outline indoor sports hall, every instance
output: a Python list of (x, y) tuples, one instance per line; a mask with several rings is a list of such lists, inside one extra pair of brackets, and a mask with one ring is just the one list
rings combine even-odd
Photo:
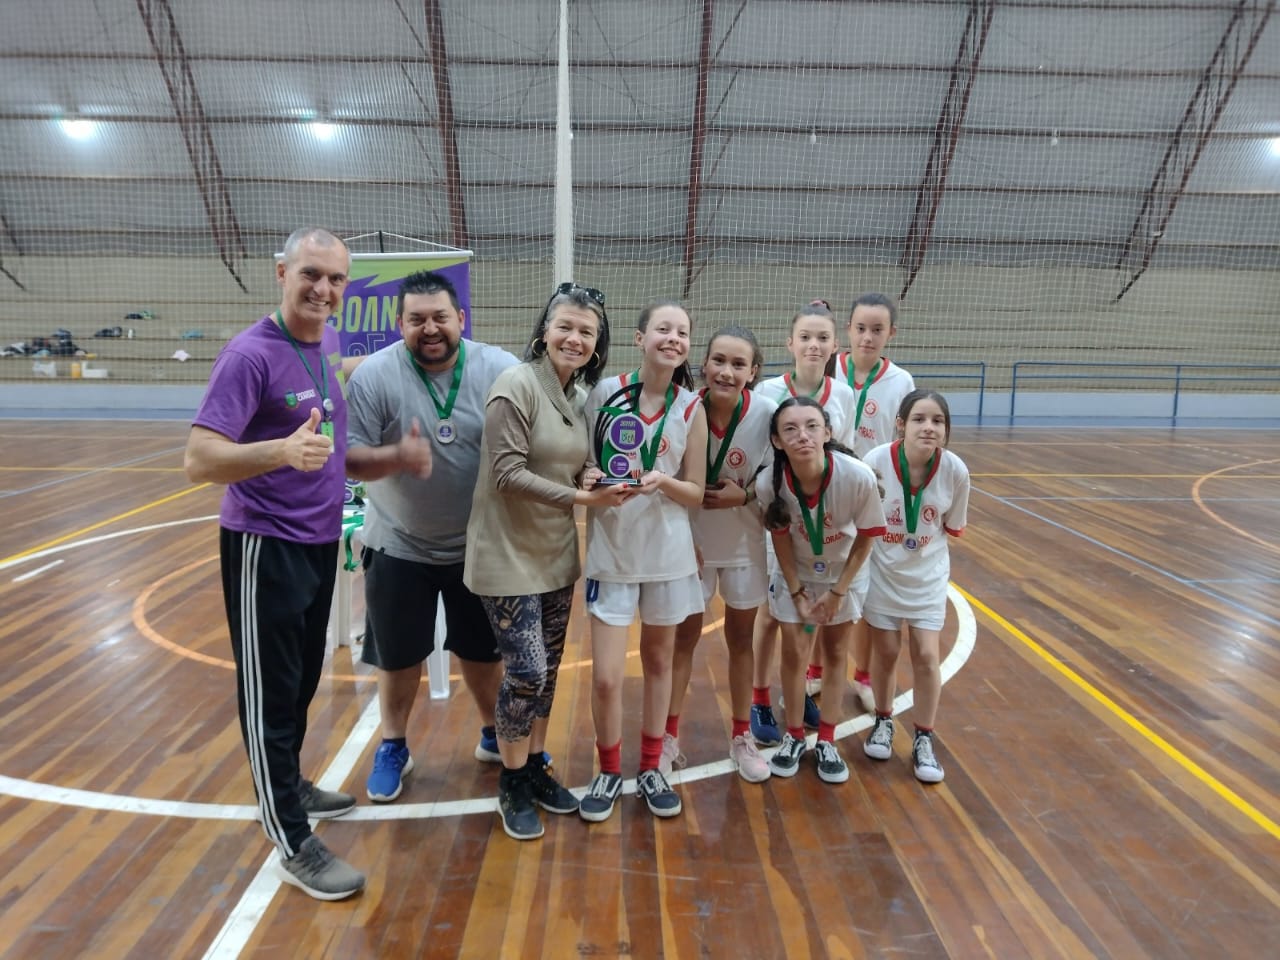
[[(1024, 958), (1249, 958), (1273, 955), (1280, 932), (1280, 31), (1276, 0), (615, 0), (223, 0), (0, 2), (0, 657), (0, 958)], [(972, 476), (965, 534), (952, 542), (936, 746), (946, 780), (924, 785), (911, 774), (912, 665), (898, 663), (898, 736), (886, 763), (863, 756), (872, 718), (846, 690), (837, 738), (852, 776), (834, 787), (812, 773), (748, 784), (732, 767), (723, 605), (709, 606), (680, 726), (682, 815), (656, 820), (633, 795), (642, 678), (633, 646), (623, 687), (624, 796), (607, 822), (548, 816), (541, 840), (511, 840), (495, 811), (500, 766), (473, 757), (480, 719), (453, 660), (432, 657), (407, 733), (417, 765), (395, 803), (369, 803), (364, 782), (380, 740), (376, 677), (361, 660), (364, 620), (358, 508), (348, 508), (328, 648), (302, 751), (303, 775), (359, 798), (357, 809), (314, 830), (368, 877), (360, 895), (323, 903), (281, 882), (258, 814), (241, 732), (219, 561), (219, 485), (188, 481), (183, 451), (216, 356), (231, 338), (281, 304), (275, 261), (292, 230), (314, 224), (348, 241), (352, 280), (333, 325), (351, 356), (395, 342), (395, 278), (439, 265), (463, 276), (469, 337), (522, 355), (548, 295), (568, 279), (603, 292), (613, 335), (610, 374), (639, 364), (632, 331), (646, 302), (667, 297), (688, 306), (695, 375), (713, 331), (732, 322), (756, 332), (770, 377), (788, 371), (791, 317), (816, 298), (830, 302), (843, 350), (853, 299), (876, 290), (898, 305), (887, 355), (951, 404), (950, 445)], [(590, 627), (578, 585), (546, 747), (560, 781), (581, 795), (596, 771)]]

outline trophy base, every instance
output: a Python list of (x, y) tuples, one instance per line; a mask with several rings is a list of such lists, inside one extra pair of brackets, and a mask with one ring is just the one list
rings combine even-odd
[(632, 486), (639, 486), (641, 482), (638, 478), (630, 477), (606, 477), (596, 479), (595, 486), (613, 486), (617, 485)]

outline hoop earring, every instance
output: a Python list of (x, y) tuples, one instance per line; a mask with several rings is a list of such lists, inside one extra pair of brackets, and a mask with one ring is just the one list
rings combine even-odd
[(530, 352), (535, 357), (541, 357), (545, 355), (546, 351), (546, 341), (540, 338), (536, 337), (530, 342)]
[(601, 358), (598, 352), (593, 352), (592, 356), (584, 368), (592, 370), (599, 368), (602, 364)]

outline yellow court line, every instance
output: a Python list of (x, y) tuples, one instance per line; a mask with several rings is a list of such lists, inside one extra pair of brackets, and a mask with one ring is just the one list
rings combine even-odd
[[(984, 479), (998, 478), (1035, 479), (1096, 479), (1100, 478), (1121, 479), (1176, 479), (1197, 480), (1204, 474), (1183, 474), (1081, 473), (987, 473), (973, 472), (970, 477)], [(1243, 480), (1265, 480), (1280, 479), (1280, 475), (1258, 474), (1237, 478)], [(1241, 465), (1229, 469), (1239, 469)]]
[(0, 560), (0, 566), (74, 539), (113, 523), (136, 515), (150, 509), (164, 504), (211, 486), (209, 483), (201, 483), (176, 493), (156, 500), (35, 546)]
[(1089, 695), (1245, 816), (1275, 838), (1280, 839), (1280, 826), (1137, 718), (1015, 626), (957, 585), (958, 592), (974, 607), (1020, 641), (1061, 674)]
[(87, 477), (90, 473), (113, 472), (164, 472), (168, 473), (183, 472), (183, 467), (170, 467), (166, 468), (150, 467), (95, 467), (84, 465), (76, 466), (58, 466), (40, 467), (30, 466), (16, 467), (8, 466), (0, 467), (0, 472), (69, 472), (84, 473)]

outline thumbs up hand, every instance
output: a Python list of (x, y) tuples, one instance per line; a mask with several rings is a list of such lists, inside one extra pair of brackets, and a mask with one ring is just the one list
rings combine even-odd
[(285, 459), (287, 464), (301, 471), (310, 472), (322, 469), (333, 450), (333, 442), (327, 435), (317, 432), (322, 418), (320, 408), (313, 407), (306, 422), (285, 439)]
[(424, 479), (428, 478), (432, 471), (432, 455), (430, 442), (422, 437), (419, 421), (416, 417), (411, 420), (410, 431), (397, 443), (397, 452), (400, 471)]

